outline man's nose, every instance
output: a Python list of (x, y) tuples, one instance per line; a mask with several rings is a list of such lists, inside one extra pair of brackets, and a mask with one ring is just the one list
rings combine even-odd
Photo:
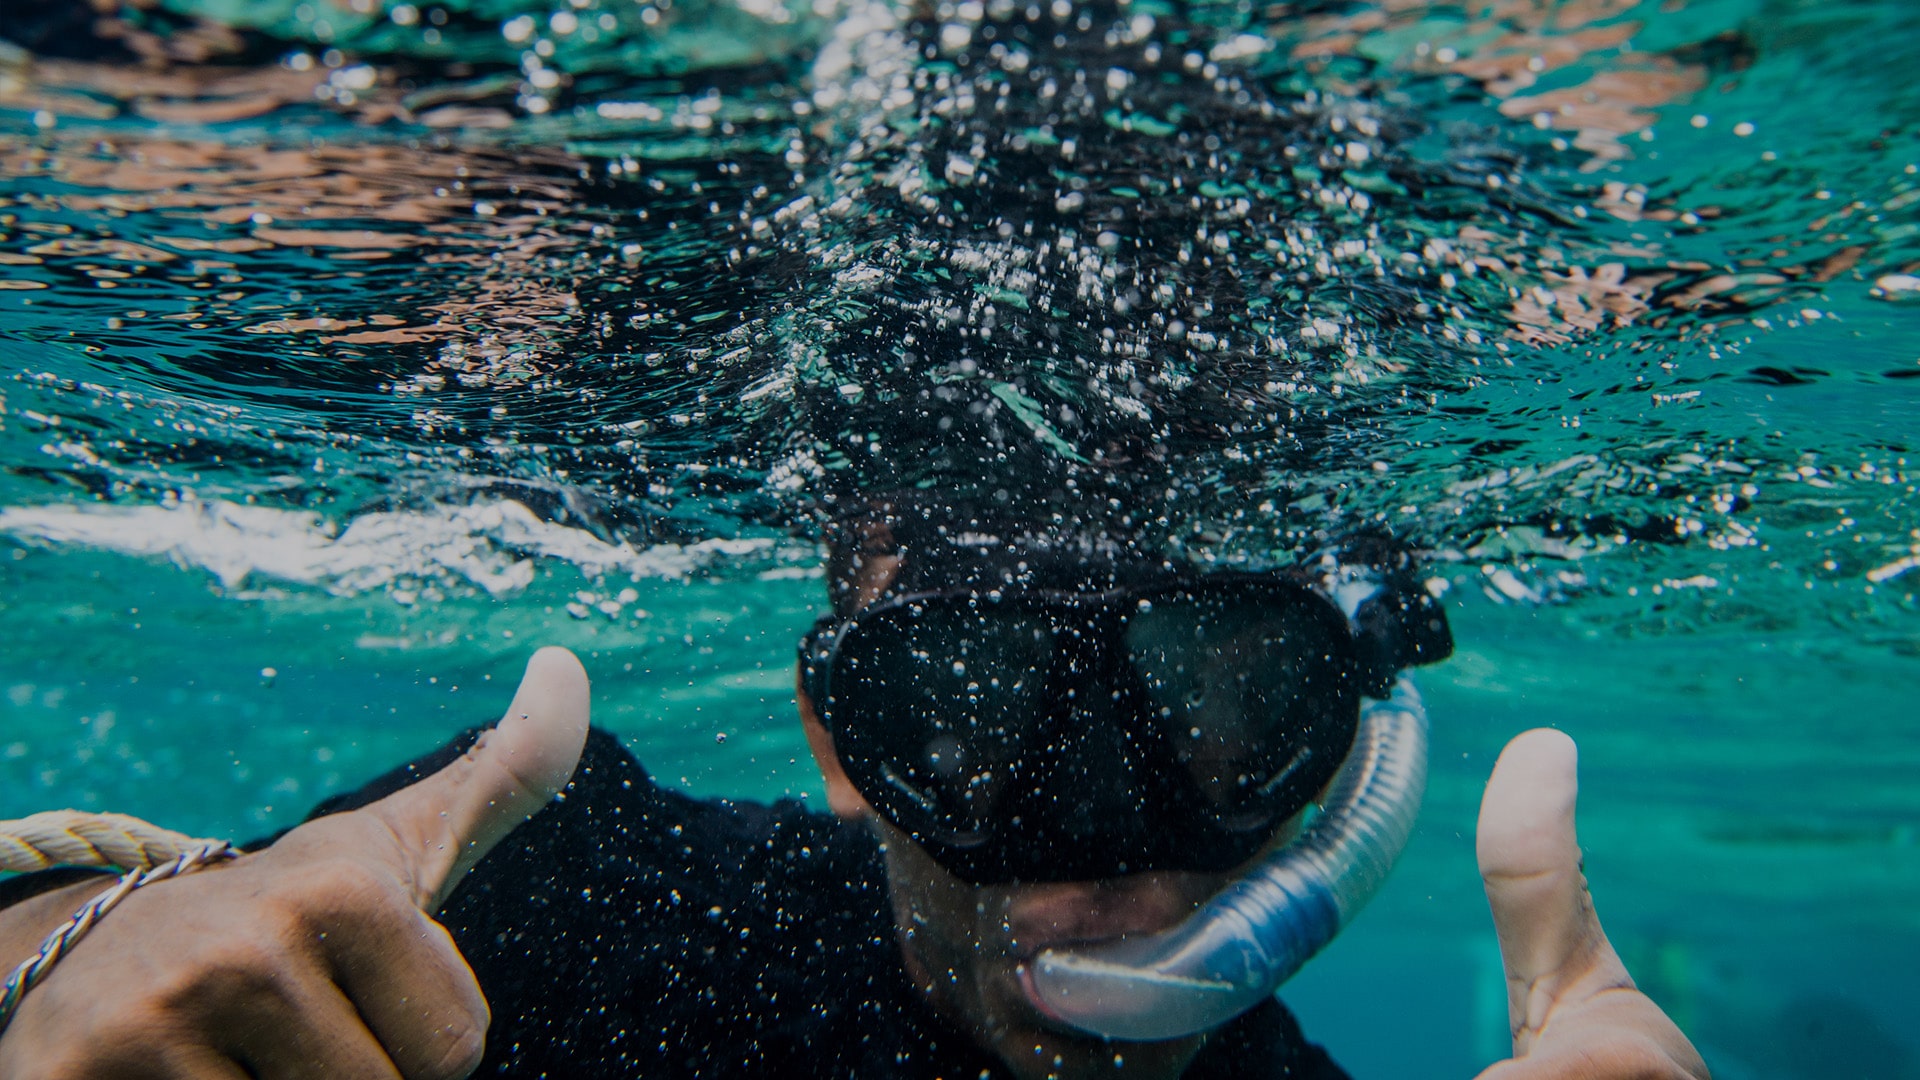
[(1125, 720), (1127, 695), (1120, 689), (1093, 688), (1094, 700), (1086, 700), (1089, 688), (1082, 687), (1064, 728), (1056, 753), (1051, 789), (1053, 797), (1069, 804), (1055, 808), (1055, 817), (1070, 835), (1109, 837), (1143, 827), (1148, 800), (1140, 750)]

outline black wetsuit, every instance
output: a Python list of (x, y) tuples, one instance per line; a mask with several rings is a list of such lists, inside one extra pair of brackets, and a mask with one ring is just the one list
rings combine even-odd
[[(485, 1061), (474, 1076), (590, 1080), (656, 1076), (927, 1078), (962, 1080), (1009, 1075), (999, 1061), (934, 1013), (901, 969), (882, 861), (871, 833), (788, 800), (772, 805), (696, 799), (659, 787), (614, 736), (595, 730), (567, 793), (501, 843), (457, 889), (440, 914), (478, 976), (493, 1013)], [(1189, 1078), (1281, 1077), (1329, 1080), (1346, 1076), (1272, 999), (1211, 1038), (1188, 1073)], [(362, 806), (438, 769), (470, 744), (472, 734), (317, 808), (316, 815)]]

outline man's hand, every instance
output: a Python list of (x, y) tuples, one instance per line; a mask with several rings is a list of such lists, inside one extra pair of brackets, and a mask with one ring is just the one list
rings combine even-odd
[[(481, 1060), (490, 1015), (479, 986), (446, 930), (430, 918), (468, 869), (566, 784), (580, 756), (588, 726), (589, 684), (577, 659), (561, 648), (536, 653), (504, 720), (461, 758), (437, 773), (364, 809), (318, 819), (291, 832), (270, 848), (229, 864), (140, 889), (100, 922), (26, 999), (0, 1043), (0, 1077), (5, 1080), (303, 1078), (457, 1080)], [(97, 880), (54, 891), (0, 912), (0, 963), (9, 967), (30, 955), (41, 937), (105, 884)]]
[(1501, 754), (1484, 795), (1477, 832), (1478, 859), (1504, 960), (1515, 1056), (1486, 1070), (1479, 1080), (1678, 1080), (1708, 1077), (1704, 1062), (1674, 1023), (1635, 985), (1601, 928), (1586, 884), (1574, 826), (1577, 754), (1573, 741), (1561, 732), (1539, 728), (1514, 738)]

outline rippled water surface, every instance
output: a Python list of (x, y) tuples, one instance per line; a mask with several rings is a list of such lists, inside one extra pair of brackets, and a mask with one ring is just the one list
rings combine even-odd
[(1920, 393), (1920, 8), (1892, 1), (1734, 0), (1076, 6), (977, 2), (902, 9), (856, 0), (469, 0), (465, 2), (145, 0), (98, 19), (83, 5), (16, 3), (1, 13), (0, 282), (0, 817), (61, 804), (128, 811), (204, 834), (254, 835), (497, 710), (530, 645), (568, 643), (596, 677), (596, 712), (659, 774), (699, 791), (759, 798), (818, 788), (792, 713), (791, 644), (825, 599), (810, 526), (833, 498), (919, 486), (1120, 516), (1196, 564), (1287, 564), (1355, 532), (1390, 532), (1422, 550), (1452, 604), (1459, 654), (1425, 678), (1435, 716), (1435, 781), (1417, 842), (1374, 910), (1285, 994), (1358, 1076), (1461, 1075), (1504, 1052), (1504, 992), (1470, 854), (1477, 792), (1503, 739), (1540, 722), (1569, 729), (1583, 745), (1582, 835), (1601, 913), (1643, 985), (1695, 1035), (1721, 1078), (1920, 1076), (1910, 1013), (1920, 997), (1920, 739), (1908, 690), (1920, 683), (1920, 505), (1912, 477)]

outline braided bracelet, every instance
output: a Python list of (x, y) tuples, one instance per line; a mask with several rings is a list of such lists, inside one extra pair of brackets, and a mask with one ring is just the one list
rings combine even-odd
[(0, 988), (0, 1034), (4, 1034), (25, 994), (44, 979), (58, 960), (63, 956), (109, 911), (133, 891), (141, 887), (237, 857), (241, 853), (229, 843), (216, 841), (204, 843), (161, 865), (129, 870), (115, 885), (84, 904), (67, 923), (47, 936), (36, 955), (15, 968)]

